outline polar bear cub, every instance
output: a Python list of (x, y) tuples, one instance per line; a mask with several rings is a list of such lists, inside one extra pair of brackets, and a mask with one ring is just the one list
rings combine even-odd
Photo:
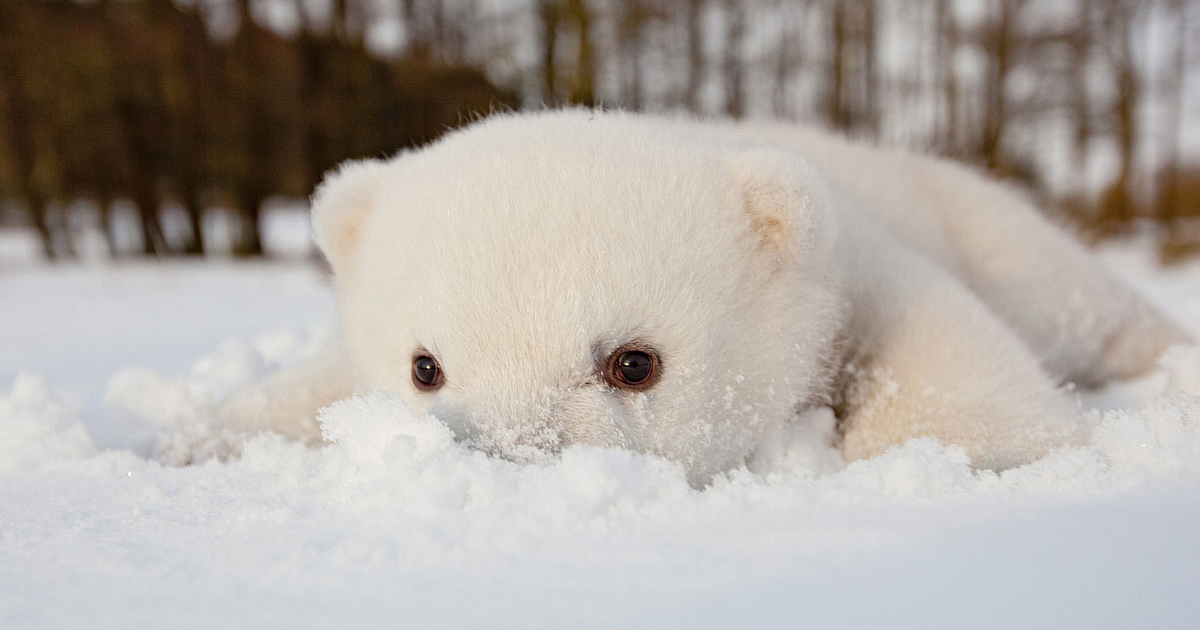
[(977, 466), (1002, 468), (1022, 464), (1083, 436), (1077, 405), (1058, 388), (1063, 380), (1091, 384), (1141, 373), (1165, 347), (1186, 337), (1015, 193), (964, 168), (943, 161), (858, 144), (803, 127), (714, 123), (576, 110), (495, 116), (393, 159), (350, 162), (328, 177), (314, 196), (313, 221), (316, 240), (333, 268), (342, 339), (328, 355), (234, 398), (224, 413), (234, 428), (269, 429), (312, 442), (321, 439), (314, 412), (335, 398), (374, 387), (399, 393), (417, 413), (432, 412), (474, 446), (506, 457), (529, 458), (577, 444), (626, 447), (679, 460), (697, 481), (744, 463), (761, 437), (820, 405), (836, 409), (842, 454), (849, 459), (868, 457), (911, 438), (925, 435), (965, 448)]

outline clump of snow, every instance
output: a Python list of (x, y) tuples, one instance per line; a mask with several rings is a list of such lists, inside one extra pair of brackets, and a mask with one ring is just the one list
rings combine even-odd
[(1166, 385), (1168, 393), (1185, 393), (1200, 397), (1200, 346), (1176, 346), (1169, 349), (1159, 360), (1160, 366), (1165, 368), (1169, 376)]
[(65, 460), (80, 459), (94, 455), (96, 450), (85, 428), (78, 417), (78, 411), (70, 408), (53, 396), (45, 379), (29, 373), (22, 373), (17, 376), (9, 394), (0, 397), (0, 447), (0, 474), (38, 468), (51, 463)]
[(1151, 399), (1137, 409), (1107, 412), (1092, 438), (1092, 445), (1109, 463), (1111, 484), (1118, 488), (1123, 481), (1192, 480), (1200, 477), (1200, 397), (1184, 394)]
[(817, 407), (805, 412), (792, 423), (764, 433), (755, 451), (747, 463), (748, 469), (759, 474), (794, 468), (804, 468), (820, 474), (836, 471), (844, 466), (844, 462), (834, 445), (837, 439), (836, 418), (832, 409), (825, 407)]
[[(157, 454), (161, 457), (164, 452), (188, 448), (203, 441), (215, 430), (207, 421), (211, 406), (200, 391), (204, 383), (190, 385), (185, 379), (170, 378), (148, 369), (130, 366), (110, 377), (104, 396), (104, 402), (110, 423), (121, 431), (130, 450), (146, 456)], [(203, 366), (208, 359), (202, 359), (196, 366)]]
[(121, 443), (134, 452), (176, 465), (189, 463), (198, 456), (230, 454), (237, 451), (239, 437), (223, 430), (216, 424), (214, 411), (217, 405), (242, 388), (259, 380), (272, 371), (285, 367), (317, 350), (329, 335), (325, 328), (316, 328), (306, 337), (287, 331), (280, 331), (258, 335), (253, 341), (227, 340), (212, 352), (196, 360), (185, 376), (169, 377), (147, 368), (129, 367), (122, 369), (108, 379), (103, 397), (107, 425), (121, 434)]
[(239, 340), (231, 340), (224, 343), (214, 352), (202, 358), (193, 365), (188, 378), (188, 395), (199, 398), (207, 397), (215, 399), (223, 399), (247, 383), (262, 378), (268, 369), (263, 358), (253, 347)]

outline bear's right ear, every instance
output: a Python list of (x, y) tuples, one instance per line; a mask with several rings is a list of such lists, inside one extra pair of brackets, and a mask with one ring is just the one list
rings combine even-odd
[(729, 160), (736, 184), (740, 189), (753, 233), (757, 238), (759, 251), (769, 257), (776, 268), (788, 267), (800, 259), (830, 248), (834, 234), (830, 216), (830, 195), (824, 179), (806, 160), (779, 150), (756, 148), (734, 152)]
[(375, 207), (375, 197), (386, 163), (379, 160), (369, 159), (344, 163), (335, 170), (328, 173), (313, 195), (311, 209), (314, 240), (336, 273), (341, 271), (349, 258), (351, 250), (357, 243), (361, 226)]

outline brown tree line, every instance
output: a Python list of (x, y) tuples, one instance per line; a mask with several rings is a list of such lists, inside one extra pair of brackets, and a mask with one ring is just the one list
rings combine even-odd
[[(494, 87), (479, 70), (414, 54), (391, 60), (369, 53), (345, 2), (340, 0), (331, 24), (307, 26), (287, 36), (260, 25), (252, 18), (252, 0), (235, 0), (237, 27), (233, 34), (216, 38), (203, 3), (187, 5), (167, 0), (3, 0), (0, 4), (0, 200), (17, 204), (40, 236), (45, 257), (74, 257), (73, 231), (68, 228), (70, 202), (81, 198), (94, 199), (111, 250), (119, 250), (108, 213), (118, 199), (133, 203), (141, 228), (141, 251), (147, 254), (204, 254), (203, 212), (217, 204), (234, 209), (240, 228), (234, 241), (235, 253), (254, 256), (263, 252), (258, 219), (265, 200), (274, 195), (306, 197), (326, 170), (347, 158), (384, 155), (425, 142), (477, 113), (514, 104), (513, 96)], [(183, 209), (190, 229), (182, 242), (170, 242), (163, 231), (162, 212), (168, 201)]]
[[(118, 199), (132, 201), (141, 219), (145, 252), (203, 251), (200, 215), (214, 204), (234, 208), (243, 220), (239, 251), (261, 252), (256, 216), (269, 196), (304, 197), (327, 169), (343, 158), (384, 154), (429, 140), (470, 114), (506, 106), (582, 104), (744, 118), (770, 117), (819, 122), (854, 136), (905, 144), (961, 159), (1031, 186), (1046, 201), (1099, 234), (1121, 232), (1141, 218), (1160, 222), (1172, 252), (1200, 247), (1200, 148), (1193, 139), (1200, 137), (1200, 0), (324, 0), (4, 0), (0, 18), (0, 200), (16, 200), (44, 237), (47, 253), (70, 253), (69, 230), (62, 230), (64, 202), (81, 197), (96, 200), (103, 214)], [(160, 212), (168, 200), (186, 209), (194, 237), (173, 249), (161, 233)], [(256, 14), (284, 7), (300, 18), (296, 28), (256, 21)]]

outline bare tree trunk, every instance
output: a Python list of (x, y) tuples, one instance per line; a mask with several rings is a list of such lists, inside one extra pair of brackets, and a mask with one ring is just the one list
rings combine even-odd
[(628, 76), (623, 87), (624, 96), (623, 101), (624, 106), (634, 111), (641, 111), (643, 98), (642, 63), (644, 28), (647, 18), (646, 9), (642, 6), (643, 0), (624, 0), (619, 36), (620, 54), (624, 65), (628, 70)]
[(60, 236), (61, 246), (61, 252), (66, 258), (77, 258), (77, 253), (74, 236), (70, 220), (71, 211), (70, 204), (66, 203), (58, 204), (57, 221), (58, 232)]
[(110, 257), (116, 258), (120, 253), (114, 229), (112, 223), (112, 215), (113, 193), (106, 191), (98, 191), (96, 201), (98, 208), (99, 221), (105, 240), (106, 245), (109, 251)]
[(878, 77), (876, 60), (877, 34), (877, 8), (875, 0), (859, 0), (859, 22), (856, 32), (860, 50), (863, 82), (862, 86), (862, 99), (857, 112), (857, 124), (869, 131), (872, 137), (877, 137), (879, 132), (879, 110), (877, 102), (878, 90)]
[(200, 199), (199, 189), (192, 182), (185, 182), (181, 187), (181, 203), (188, 218), (190, 233), (188, 241), (184, 248), (184, 253), (188, 255), (204, 255), (206, 248), (202, 224), (203, 214), (203, 205)]
[(239, 214), (239, 238), (234, 249), (235, 255), (248, 257), (253, 256), (260, 256), (264, 253), (260, 228), (261, 207), (267, 195), (247, 187), (240, 191), (238, 196)]
[[(239, 215), (240, 234), (234, 246), (234, 254), (240, 256), (257, 256), (263, 253), (259, 222), (261, 206), (275, 184), (272, 161), (279, 158), (270, 149), (279, 137), (271, 132), (271, 103), (262, 95), (268, 82), (256, 79), (247, 94), (243, 114), (247, 120), (246, 149), (253, 158), (247, 171), (241, 174), (241, 180), (235, 187), (235, 199)], [(264, 58), (262, 47), (272, 35), (260, 26), (243, 30), (238, 36), (244, 38), (241, 62), (252, 77), (261, 78), (253, 72)]]
[(742, 56), (744, 45), (746, 22), (745, 7), (737, 0), (725, 0), (726, 31), (723, 68), (726, 88), (725, 113), (732, 118), (742, 118), (745, 113), (745, 90), (744, 67)]
[(55, 260), (57, 256), (52, 232), (47, 219), (47, 200), (42, 187), (34, 179), (35, 168), (41, 148), (35, 135), (35, 105), (27, 91), (21, 65), (12, 61), (19, 58), (16, 50), (20, 30), (15, 18), (11, 23), (6, 9), (17, 8), (0, 6), (0, 96), (6, 100), (8, 119), (7, 129), (11, 137), (0, 139), (10, 142), (17, 179), (18, 194), (24, 197), (30, 220), (39, 236), (43, 253), (48, 260)]
[(166, 244), (159, 217), (158, 197), (149, 185), (145, 177), (138, 177), (134, 192), (134, 203), (140, 220), (142, 231), (142, 250), (144, 255), (157, 255), (169, 253)]
[[(44, 195), (39, 192), (39, 185), (34, 180), (33, 170), (36, 157), (33, 138), (29, 138), (28, 128), (14, 126), (13, 132), (16, 137), (13, 146), (18, 168), (19, 184), (23, 189), (30, 219), (39, 237), (44, 255), (49, 260), (54, 260), (58, 257), (54, 242), (54, 236), (48, 221), (48, 202)], [(14, 106), (10, 103), (14, 121), (25, 117), (14, 113), (20, 105)]]
[(705, 8), (705, 0), (688, 0), (685, 6), (688, 37), (688, 70), (685, 97), (685, 103), (688, 110), (695, 113), (700, 111), (699, 93), (704, 78), (705, 60), (703, 22), (703, 15)]
[(578, 44), (575, 79), (571, 91), (571, 102), (589, 107), (596, 105), (595, 86), (595, 74), (594, 53), (591, 36), (591, 17), (589, 9), (585, 0), (567, 0), (568, 13), (574, 22), (578, 31)]
[(557, 0), (541, 0), (539, 13), (542, 29), (542, 48), (541, 52), (542, 76), (542, 93), (543, 103), (547, 105), (553, 105), (557, 99), (557, 69), (556, 64), (558, 33), (558, 25), (560, 17), (560, 6)]
[(834, 0), (830, 7), (830, 50), (825, 80), (827, 89), (826, 100), (826, 119), (831, 126), (840, 130), (848, 130), (852, 124), (848, 103), (847, 88), (847, 70), (849, 51), (848, 0)]
[(1132, 191), (1134, 156), (1139, 139), (1136, 116), (1140, 98), (1140, 80), (1134, 65), (1133, 50), (1133, 22), (1135, 10), (1118, 2), (1109, 18), (1115, 47), (1115, 75), (1116, 97), (1113, 103), (1112, 113), (1120, 163), (1119, 172), (1108, 197), (1105, 201), (1104, 218), (1118, 229), (1127, 225), (1135, 216)]
[(1166, 174), (1159, 183), (1161, 187), (1157, 212), (1159, 220), (1170, 229), (1174, 226), (1175, 220), (1182, 212), (1180, 196), (1180, 172), (1182, 167), (1180, 163), (1185, 92), (1186, 86), (1188, 18), (1187, 4), (1182, 0), (1175, 0), (1169, 7), (1176, 17), (1178, 29), (1170, 84), (1171, 96), (1170, 112), (1164, 125), (1168, 153), (1159, 169)]
[(1012, 64), (1015, 18), (1023, 0), (999, 0), (996, 4), (999, 12), (993, 18), (987, 33), (987, 43), (989, 67), (985, 88), (985, 107), (978, 155), (987, 168), (1001, 175), (1006, 174), (1007, 166), (1001, 153), (1001, 145), (1009, 116), (1006, 86)]
[(938, 58), (939, 78), (943, 94), (942, 98), (944, 107), (943, 114), (944, 119), (940, 142), (943, 151), (950, 155), (957, 155), (961, 152), (959, 127), (960, 117), (958, 95), (957, 74), (955, 66), (955, 59), (958, 48), (959, 32), (953, 0), (938, 0), (936, 7), (936, 40), (938, 44)]
[(876, 6), (874, 0), (835, 0), (830, 7), (829, 28), (830, 52), (826, 74), (826, 114), (829, 124), (838, 129), (877, 132), (878, 110), (875, 101), (877, 97), (877, 82), (875, 57), (876, 35)]
[(47, 202), (36, 193), (29, 195), (28, 201), (29, 205), (28, 211), (31, 221), (39, 237), (43, 253), (48, 260), (52, 261), (57, 259), (57, 254), (54, 244), (54, 236), (50, 228), (47, 218)]
[(780, 118), (790, 118), (792, 114), (788, 94), (792, 76), (792, 41), (796, 36), (793, 27), (789, 24), (782, 29), (777, 50), (773, 95), (772, 101), (774, 114)]
[[(181, 126), (183, 135), (188, 146), (179, 160), (176, 177), (179, 188), (181, 203), (188, 217), (190, 232), (189, 238), (184, 248), (184, 253), (190, 255), (204, 255), (206, 247), (202, 223), (204, 209), (201, 194), (211, 175), (208, 154), (210, 142), (211, 114), (210, 91), (208, 81), (212, 77), (213, 53), (207, 32), (203, 29), (204, 17), (194, 6), (184, 34), (185, 58), (184, 74), (192, 107), (184, 119), (175, 123)], [(301, 55), (304, 50), (303, 35), (296, 40)], [(310, 98), (315, 94), (307, 91)]]
[(1092, 135), (1092, 126), (1090, 106), (1090, 95), (1087, 83), (1087, 67), (1091, 59), (1092, 47), (1090, 21), (1091, 5), (1085, 2), (1079, 5), (1075, 32), (1071, 35), (1071, 44), (1072, 52), (1070, 78), (1071, 84), (1071, 99), (1070, 108), (1074, 121), (1073, 147), (1075, 166), (1074, 170), (1075, 178), (1074, 189), (1081, 194), (1087, 188), (1086, 175), (1087, 149)]

